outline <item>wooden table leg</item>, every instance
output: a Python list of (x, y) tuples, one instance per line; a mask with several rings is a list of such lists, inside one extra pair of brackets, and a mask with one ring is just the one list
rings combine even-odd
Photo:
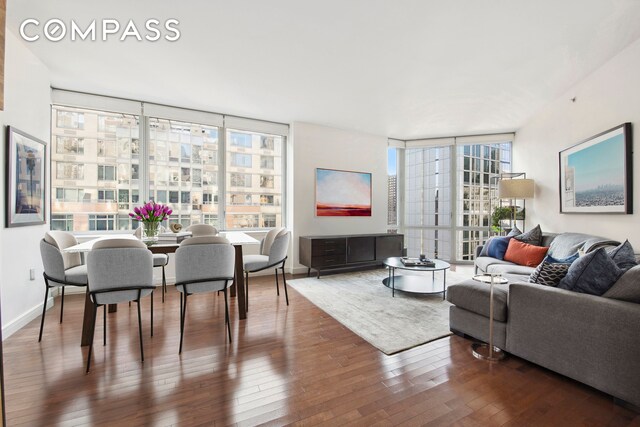
[(91, 331), (95, 326), (93, 323), (94, 319), (94, 315), (95, 307), (91, 300), (89, 296), (89, 292), (87, 290), (86, 294), (83, 321), (81, 340), (81, 346), (89, 346), (90, 342), (91, 335)]
[(234, 284), (231, 288), (231, 296), (237, 296), (238, 309), (239, 313), (239, 319), (246, 319), (245, 294), (245, 289), (243, 265), (243, 256), (242, 245), (238, 244), (239, 245), (234, 245), (235, 249), (235, 269)]

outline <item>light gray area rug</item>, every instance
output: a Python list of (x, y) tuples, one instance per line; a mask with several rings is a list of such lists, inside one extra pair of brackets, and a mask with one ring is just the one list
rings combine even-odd
[[(314, 277), (291, 280), (286, 283), (292, 287), (325, 312), (384, 353), (389, 355), (450, 335), (449, 324), (449, 303), (442, 300), (442, 294), (426, 295), (412, 294), (397, 291), (393, 299), (391, 289), (383, 285), (381, 280), (388, 275), (386, 268), (360, 272), (322, 276), (319, 280)], [(447, 286), (469, 278), (468, 274), (447, 271)], [(442, 283), (442, 273), (436, 273), (436, 283)], [(425, 275), (425, 281), (432, 282), (431, 272)]]

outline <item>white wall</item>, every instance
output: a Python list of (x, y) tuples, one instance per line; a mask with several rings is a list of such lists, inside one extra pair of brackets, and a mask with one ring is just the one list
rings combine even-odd
[[(293, 221), (288, 225), (293, 228), (292, 263), (296, 273), (306, 271), (299, 263), (299, 236), (378, 233), (386, 233), (387, 225), (387, 137), (377, 136), (305, 123), (295, 122), (292, 127), (293, 165), (287, 172), (293, 176)], [(315, 168), (337, 169), (372, 173), (372, 217), (315, 217)]]
[[(40, 314), (44, 295), (43, 271), (39, 248), (39, 242), (48, 228), (49, 224), (14, 228), (4, 228), (5, 197), (0, 197), (0, 203), (3, 223), (0, 229), (0, 296), (1, 300), (3, 339), (11, 334)], [(5, 153), (6, 136), (5, 126), (10, 125), (48, 143), (50, 138), (50, 88), (49, 71), (13, 34), (7, 31), (6, 35), (5, 76), (4, 88), (5, 92), (5, 104), (4, 111), (0, 113), (0, 123), (2, 127), (3, 153)], [(5, 193), (5, 161), (0, 162), (2, 182), (0, 187)], [(36, 268), (36, 281), (29, 281), (29, 268)], [(50, 151), (47, 147), (47, 159)]]
[[(640, 218), (640, 148), (640, 95), (640, 40), (638, 40), (545, 108), (517, 132), (514, 144), (514, 171), (523, 172), (536, 181), (536, 193), (533, 201), (527, 201), (527, 227), (540, 223), (543, 231), (561, 232), (566, 231), (583, 232), (623, 240), (628, 238), (636, 250), (640, 253), (640, 228), (637, 223)], [(631, 122), (633, 127), (635, 152), (634, 157), (634, 215), (568, 214), (559, 214), (558, 163), (558, 152), (596, 134), (614, 127), (625, 122)], [(576, 102), (570, 101), (575, 96)]]

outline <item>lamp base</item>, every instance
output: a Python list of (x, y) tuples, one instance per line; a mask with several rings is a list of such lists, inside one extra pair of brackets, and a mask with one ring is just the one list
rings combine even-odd
[(471, 347), (473, 356), (481, 360), (486, 360), (490, 362), (496, 362), (500, 361), (505, 358), (505, 353), (500, 349), (494, 346), (493, 348), (493, 352), (490, 351), (490, 346), (485, 343), (473, 343)]

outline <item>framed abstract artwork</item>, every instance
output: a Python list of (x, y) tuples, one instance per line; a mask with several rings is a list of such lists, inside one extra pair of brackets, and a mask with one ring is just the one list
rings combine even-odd
[(372, 206), (372, 177), (371, 173), (316, 168), (316, 196), (315, 205), (316, 216), (371, 216)]
[(6, 151), (6, 227), (12, 227), (45, 224), (46, 176), (46, 143), (13, 127), (7, 126)]
[(632, 132), (631, 123), (625, 123), (614, 128), (601, 133), (564, 150), (559, 153), (559, 167), (560, 213), (614, 213), (629, 214), (633, 213), (632, 164)]

